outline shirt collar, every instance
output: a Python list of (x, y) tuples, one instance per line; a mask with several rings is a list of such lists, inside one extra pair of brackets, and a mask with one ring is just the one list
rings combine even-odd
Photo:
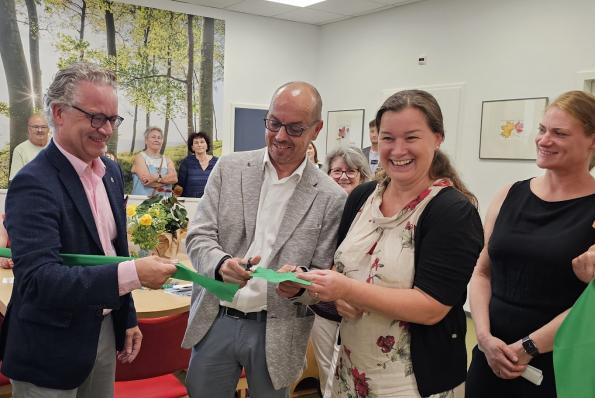
[(99, 157), (93, 160), (89, 163), (87, 163), (67, 151), (62, 147), (54, 140), (53, 142), (63, 155), (64, 155), (75, 170), (78, 176), (81, 177), (90, 171), (97, 175), (98, 177), (103, 178), (106, 168), (104, 163)]
[[(307, 156), (305, 156), (302, 162), (290, 176), (278, 180), (281, 181), (285, 181), (291, 178), (295, 178), (298, 181), (300, 181), (308, 161)], [(276, 170), (269, 157), (268, 148), (264, 152), (263, 169), (267, 169), (275, 172), (274, 176), (278, 177)]]

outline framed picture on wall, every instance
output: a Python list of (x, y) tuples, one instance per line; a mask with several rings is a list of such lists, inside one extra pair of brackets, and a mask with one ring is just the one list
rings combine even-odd
[(548, 101), (548, 97), (483, 101), (482, 106), (479, 159), (488, 159), (535, 160), (536, 156), (535, 138), (538, 130), (539, 123), (545, 111)]
[(328, 111), (327, 118), (327, 129), (326, 152), (328, 153), (338, 146), (354, 146), (361, 149), (363, 142), (364, 121), (365, 109), (355, 109), (353, 110), (342, 110)]

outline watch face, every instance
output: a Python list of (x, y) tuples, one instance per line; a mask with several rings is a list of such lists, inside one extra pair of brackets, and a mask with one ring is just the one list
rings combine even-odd
[(539, 354), (539, 352), (532, 339), (528, 337), (524, 337), (526, 338), (523, 338), (522, 343), (524, 350), (530, 355), (534, 357), (535, 356)]

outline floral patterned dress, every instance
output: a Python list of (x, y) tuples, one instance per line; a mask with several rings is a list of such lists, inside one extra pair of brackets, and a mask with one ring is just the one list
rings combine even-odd
[[(385, 287), (407, 289), (412, 288), (414, 277), (414, 237), (417, 221), (428, 203), (443, 188), (452, 184), (449, 180), (441, 179), (436, 181), (396, 215), (387, 218), (381, 214), (380, 207), (385, 184), (380, 184), (364, 204), (355, 218), (346, 237), (339, 247), (335, 255), (335, 262), (338, 271), (351, 278)], [(391, 319), (377, 313), (370, 312), (355, 320), (343, 320), (340, 327), (342, 349), (336, 369), (333, 396), (351, 398), (394, 397), (420, 397), (413, 370), (410, 352), (410, 335), (407, 322)], [(431, 396), (445, 398), (455, 396), (452, 390)]]

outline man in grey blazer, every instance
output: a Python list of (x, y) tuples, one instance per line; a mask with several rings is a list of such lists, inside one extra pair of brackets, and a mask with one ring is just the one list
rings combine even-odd
[(299, 376), (303, 368), (307, 343), (313, 319), (304, 306), (317, 301), (296, 284), (285, 282), (276, 287), (259, 278), (252, 279), (245, 266), (252, 264), (286, 272), (293, 272), (299, 268), (327, 268), (332, 265), (338, 227), (346, 195), (332, 180), (306, 159), (308, 142), (315, 140), (323, 124), (321, 117), (322, 102), (317, 90), (306, 82), (291, 82), (280, 87), (273, 96), (265, 124), (265, 136), (267, 147), (260, 150), (232, 154), (221, 158), (212, 172), (186, 238), (187, 253), (199, 273), (225, 281), (240, 284), (241, 288), (232, 302), (225, 302), (195, 285), (188, 326), (182, 346), (193, 349), (186, 380), (190, 397), (232, 397), (241, 371), (245, 367), (251, 397), (260, 398), (286, 397), (290, 386)]

